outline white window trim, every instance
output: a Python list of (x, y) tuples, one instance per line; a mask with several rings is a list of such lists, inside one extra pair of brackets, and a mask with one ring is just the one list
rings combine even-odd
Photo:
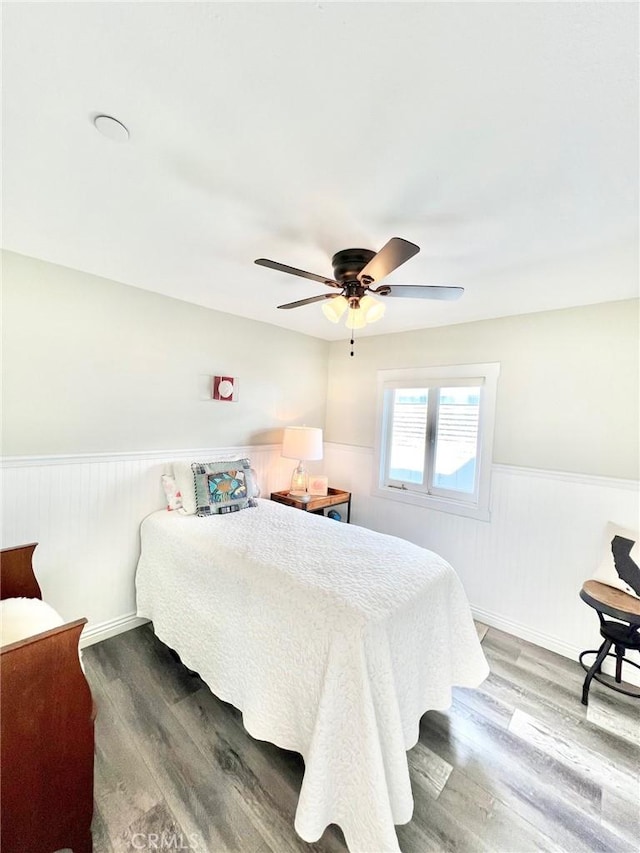
[[(376, 439), (372, 495), (405, 503), (422, 506), (430, 509), (452, 513), (485, 521), (490, 521), (490, 490), (497, 384), (500, 368), (500, 363), (444, 365), (416, 368), (402, 368), (377, 371)], [(381, 485), (384, 475), (384, 468), (387, 449), (384, 441), (388, 431), (384, 423), (385, 411), (385, 391), (394, 386), (411, 385), (415, 387), (444, 386), (458, 380), (475, 380), (482, 379), (482, 406), (479, 425), (479, 445), (477, 490), (474, 500), (450, 498), (410, 489), (402, 489)]]

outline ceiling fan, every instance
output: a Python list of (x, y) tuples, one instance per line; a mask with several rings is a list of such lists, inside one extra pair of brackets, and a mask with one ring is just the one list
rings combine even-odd
[(337, 323), (345, 311), (349, 309), (346, 325), (353, 330), (364, 326), (381, 318), (386, 307), (372, 296), (422, 298), (444, 300), (455, 300), (464, 293), (463, 287), (421, 285), (400, 285), (378, 284), (382, 279), (419, 252), (419, 246), (396, 236), (389, 240), (379, 252), (356, 248), (340, 250), (331, 258), (335, 278), (328, 278), (263, 258), (256, 259), (254, 263), (276, 270), (316, 281), (332, 288), (337, 292), (324, 294), (276, 306), (281, 309), (290, 309), (317, 302), (323, 302), (323, 313), (332, 321)]

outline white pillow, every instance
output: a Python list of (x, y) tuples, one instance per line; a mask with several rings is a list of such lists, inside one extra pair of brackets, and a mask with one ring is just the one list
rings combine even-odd
[[(195, 515), (197, 507), (194, 474), (192, 468), (192, 460), (174, 460), (172, 464), (176, 490), (181, 494), (182, 507), (178, 512), (189, 515)], [(261, 496), (254, 469), (250, 469), (253, 476), (253, 485), (247, 481), (248, 498)], [(205, 464), (215, 464), (215, 462), (229, 462), (238, 459), (237, 455), (232, 455), (225, 459), (218, 458)], [(201, 463), (201, 458), (193, 461)]]
[(593, 578), (595, 580), (623, 591), (632, 596), (640, 599), (640, 548), (638, 531), (622, 528), (610, 522), (606, 526), (606, 551), (604, 557)]
[(195, 488), (193, 472), (191, 466), (191, 460), (177, 460), (172, 463), (173, 469), (173, 474), (177, 491), (180, 493), (182, 501), (182, 509), (177, 510), (184, 514), (195, 515), (196, 511), (196, 507)]
[(167, 510), (171, 511), (181, 509), (183, 506), (181, 493), (176, 484), (175, 477), (167, 474), (163, 474), (161, 480), (167, 503)]
[(62, 625), (64, 621), (60, 615), (48, 604), (36, 598), (10, 598), (0, 601), (0, 645), (4, 646)]
[(260, 485), (259, 487), (256, 470), (251, 467), (247, 473), (247, 480), (248, 496), (251, 498), (259, 498), (261, 494)]

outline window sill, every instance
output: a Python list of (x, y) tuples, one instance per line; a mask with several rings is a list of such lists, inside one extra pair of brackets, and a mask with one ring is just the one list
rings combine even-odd
[(466, 503), (416, 492), (388, 487), (373, 487), (372, 495), (381, 498), (422, 507), (426, 509), (454, 514), (486, 522), (490, 521), (490, 512), (489, 508), (470, 503)]

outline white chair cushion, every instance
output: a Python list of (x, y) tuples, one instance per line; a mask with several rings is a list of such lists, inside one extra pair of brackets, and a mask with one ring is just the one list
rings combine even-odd
[(0, 647), (63, 625), (65, 620), (48, 604), (36, 598), (8, 598), (0, 602)]

